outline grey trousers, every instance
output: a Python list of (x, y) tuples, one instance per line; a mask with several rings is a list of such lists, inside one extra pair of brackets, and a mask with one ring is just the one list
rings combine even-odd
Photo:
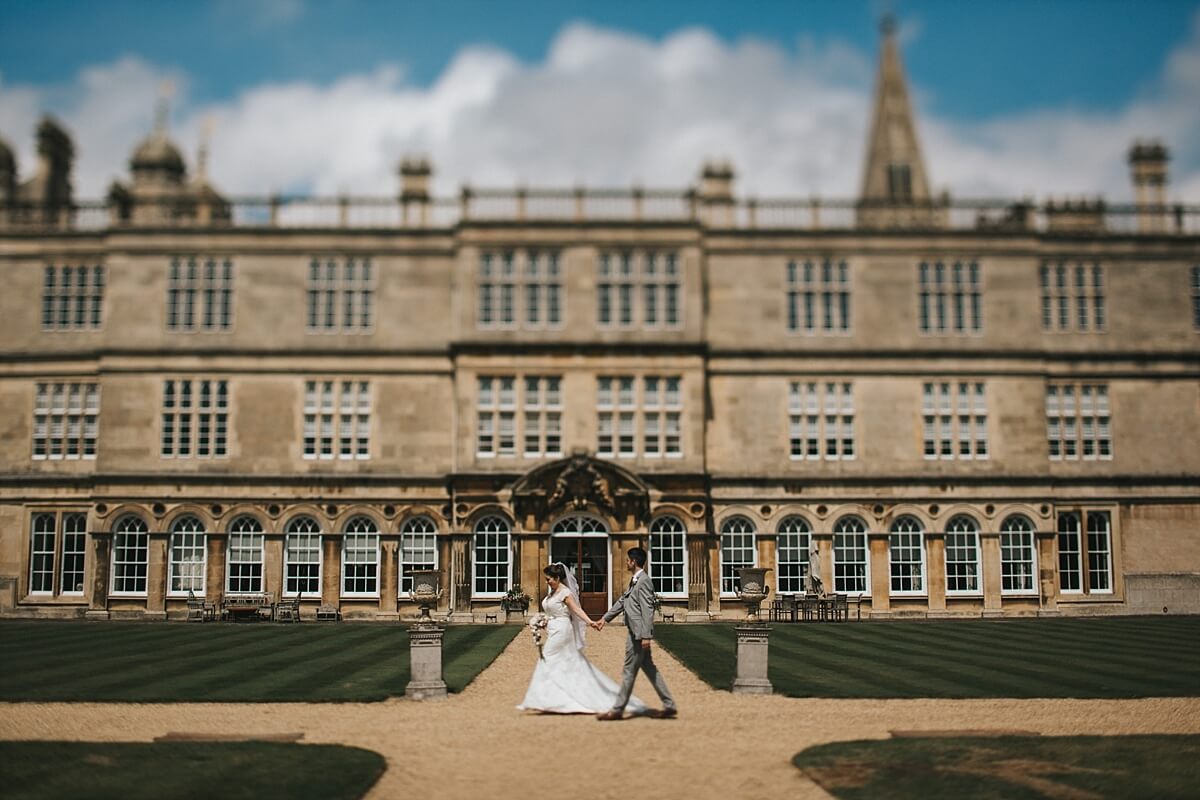
[(652, 651), (656, 644), (649, 649), (644, 649), (639, 640), (635, 640), (631, 634), (628, 638), (621, 686), (612, 710), (621, 713), (629, 700), (638, 671), (644, 672), (656, 691), (665, 708), (675, 708), (675, 703), (662, 676), (653, 661)]

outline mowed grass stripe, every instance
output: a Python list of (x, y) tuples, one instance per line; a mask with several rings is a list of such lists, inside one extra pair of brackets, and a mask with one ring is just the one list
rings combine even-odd
[[(359, 642), (369, 639), (370, 630), (338, 630), (318, 639), (297, 628), (294, 635), (291, 630), (281, 631), (276, 637), (282, 645), (260, 656), (241, 660), (237, 665), (237, 680), (230, 680), (228, 660), (222, 652), (216, 652), (188, 670), (189, 676), (179, 681), (169, 694), (172, 700), (199, 694), (214, 699), (286, 699), (306, 685), (323, 686), (340, 674), (343, 664), (357, 657)], [(269, 691), (251, 687), (258, 681), (263, 681), (273, 688)], [(326, 677), (321, 674), (329, 663), (333, 664)], [(291, 680), (281, 682), (284, 675)]]
[[(1200, 636), (1200, 618), (1148, 618), (906, 622), (772, 626), (770, 674), (778, 692), (800, 696), (860, 697), (1106, 697), (1195, 696), (1200, 694), (1200, 660), (1190, 657)], [(658, 638), (702, 679), (719, 688), (728, 688), (733, 678), (736, 644), (734, 631), (727, 625), (663, 627)]]
[(443, 678), (451, 692), (460, 692), (510, 644), (525, 628), (516, 626), (473, 626), (466, 628), (449, 628), (444, 646)]
[[(243, 625), (188, 626), (171, 624), (55, 623), (54, 636), (48, 636), (38, 627), (0, 622), (0, 651), (23, 653), (26, 657), (0, 670), (0, 698), (17, 701), (74, 700), (118, 701), (369, 701), (403, 693), (409, 674), (407, 628), (390, 625)], [(448, 629), (444, 654), (445, 673), (452, 688), (466, 686), (521, 630), (515, 626), (463, 626)]]

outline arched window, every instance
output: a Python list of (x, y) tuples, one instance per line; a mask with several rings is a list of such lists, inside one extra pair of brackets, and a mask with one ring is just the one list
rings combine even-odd
[(484, 598), (497, 598), (503, 596), (510, 586), (511, 566), (510, 525), (506, 519), (495, 515), (482, 518), (475, 526), (474, 537), (473, 578), (474, 596)]
[(739, 568), (755, 566), (757, 557), (755, 542), (755, 529), (753, 523), (745, 516), (735, 516), (725, 520), (721, 530), (721, 595), (735, 595), (740, 587)]
[(833, 538), (834, 572), (834, 592), (861, 595), (869, 593), (869, 566), (866, 527), (862, 520), (856, 517), (844, 517), (835, 524)]
[(604, 523), (594, 517), (578, 515), (563, 518), (556, 522), (552, 529), (552, 534), (559, 535), (567, 535), (586, 536), (595, 534), (608, 535), (608, 530)]
[(371, 597), (378, 596), (379, 536), (378, 528), (373, 520), (365, 516), (355, 516), (346, 523), (343, 535), (342, 560), (342, 597)]
[(687, 597), (686, 530), (682, 522), (674, 516), (660, 516), (651, 522), (649, 541), (649, 573), (653, 577), (656, 590), (663, 596)]
[(407, 597), (412, 588), (412, 570), (437, 570), (437, 550), (436, 527), (430, 518), (423, 516), (417, 516), (406, 521), (401, 530), (400, 569), (399, 591), (402, 598)]
[(300, 516), (291, 520), (287, 526), (284, 552), (285, 568), (284, 594), (290, 596), (314, 595), (319, 597), (321, 593), (320, 578), (322, 561), (320, 525), (309, 516)]
[(112, 566), (112, 594), (120, 596), (145, 595), (147, 587), (148, 551), (148, 529), (146, 523), (138, 517), (130, 515), (119, 520), (114, 527)]
[(926, 595), (926, 588), (924, 583), (925, 565), (925, 552), (923, 544), (923, 533), (921, 524), (915, 517), (905, 516), (898, 519), (893, 523), (889, 536), (890, 594), (895, 595)]
[(179, 596), (192, 592), (199, 597), (205, 594), (206, 560), (206, 535), (203, 523), (196, 516), (188, 515), (176, 520), (171, 527), (169, 550), (170, 571), (169, 594)]
[(978, 525), (971, 517), (960, 515), (953, 518), (947, 526), (945, 536), (946, 586), (947, 594), (978, 594), (981, 590), (980, 578)]
[(247, 514), (234, 519), (230, 526), (227, 553), (227, 592), (232, 594), (245, 593), (258, 593), (263, 591), (263, 559), (264, 539), (261, 522)]
[(1004, 520), (1000, 529), (1001, 564), (1002, 568), (1002, 594), (1015, 595), (1035, 593), (1036, 554), (1033, 524), (1024, 515), (1013, 515)]
[(780, 523), (777, 536), (777, 591), (781, 594), (798, 594), (806, 591), (806, 580), (810, 566), (811, 529), (806, 520), (797, 516), (789, 516)]

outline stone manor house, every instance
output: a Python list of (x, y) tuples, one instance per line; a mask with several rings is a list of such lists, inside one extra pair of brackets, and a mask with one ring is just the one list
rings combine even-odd
[(482, 621), (514, 585), (539, 596), (542, 565), (561, 558), (577, 571), (588, 610), (600, 612), (626, 584), (625, 549), (646, 546), (662, 603), (679, 621), (739, 618), (736, 568), (767, 565), (773, 594), (801, 593), (813, 568), (827, 590), (861, 597), (864, 617), (1200, 613), (1200, 206), (1173, 202), (1166, 191), (1168, 150), (1156, 141), (1135, 142), (1128, 153), (1136, 204), (1118, 207), (1095, 198), (966, 202), (931, 189), (892, 28), (886, 23), (859, 198), (758, 199), (737, 195), (732, 165), (709, 162), (692, 189), (477, 189), (431, 196), (429, 162), (405, 158), (395, 198), (226, 197), (208, 181), (203, 151), (190, 174), (164, 120), (132, 153), (129, 178), (98, 202), (72, 198), (70, 136), (48, 118), (37, 131), (38, 165), (24, 181), (8, 145), (0, 150), (0, 617), (182, 618), (189, 592), (212, 601), (243, 591), (302, 597), (302, 616), (332, 604), (349, 620), (410, 618), (411, 570), (440, 570), (440, 618)]

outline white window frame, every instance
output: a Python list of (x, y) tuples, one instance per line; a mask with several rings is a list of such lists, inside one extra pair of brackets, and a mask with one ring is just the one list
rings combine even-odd
[[(1112, 516), (1110, 512), (1098, 510), (1087, 510), (1086, 534), (1087, 562), (1087, 594), (1092, 595), (1110, 595), (1114, 594)], [(1096, 589), (1096, 574), (1103, 575), (1106, 586)], [(1104, 549), (1100, 550), (1094, 543), (1096, 537), (1102, 535), (1104, 540)], [(1103, 555), (1103, 567), (1099, 568), (1095, 567), (1097, 554)], [(1103, 520), (1103, 529), (1093, 526), (1094, 520)]]
[[(847, 516), (839, 519), (834, 525), (832, 539), (833, 555), (834, 593), (866, 598), (871, 595), (871, 560), (867, 524), (858, 516)], [(839, 558), (839, 552), (846, 552), (852, 549), (859, 549), (858, 544), (846, 544), (845, 538), (861, 538), (862, 561)], [(839, 571), (861, 566), (861, 576), (849, 573), (839, 575)], [(861, 590), (850, 588), (850, 580), (856, 583), (861, 579), (863, 587)], [(844, 541), (839, 544), (839, 537)]]
[[(790, 515), (779, 522), (777, 530), (776, 557), (777, 594), (805, 594), (810, 560), (809, 555), (813, 540), (812, 528), (806, 519), (798, 515)], [(794, 559), (784, 557), (791, 553), (797, 554)]]
[[(974, 519), (961, 513), (952, 518), (947, 525), (944, 534), (944, 550), (946, 593), (948, 597), (966, 597), (981, 596), (983, 592), (981, 538), (979, 525)], [(963, 577), (959, 575), (952, 575), (952, 564), (965, 566), (974, 570), (973, 574), (974, 588), (951, 588), (952, 580)], [(951, 561), (952, 547), (951, 536), (956, 537), (962, 536), (970, 537), (969, 544), (953, 545), (954, 548), (971, 547), (974, 552), (974, 559), (969, 561), (961, 559)]]
[(43, 289), (41, 323), (42, 330), (47, 332), (62, 331), (99, 330), (102, 326), (103, 297), (105, 286), (105, 266), (101, 264), (72, 266), (47, 264), (43, 270)]
[[(133, 514), (123, 515), (114, 525), (112, 551), (110, 558), (110, 597), (147, 598), (149, 555), (149, 528), (143, 519)], [(122, 537), (139, 537), (143, 540), (139, 547), (136, 543), (125, 550), (141, 550), (144, 555), (143, 560), (118, 560), (118, 554), (123, 550), (118, 545)], [(124, 575), (118, 576), (118, 566), (136, 567), (140, 565), (143, 569), (141, 577)], [(117, 590), (118, 578), (126, 582), (132, 581), (135, 588), (140, 581), (141, 588)]]
[(1044, 260), (1039, 267), (1039, 285), (1041, 296), (1041, 318), (1043, 332), (1066, 333), (1107, 333), (1107, 312), (1104, 269), (1099, 262), (1080, 259), (1057, 258)]
[[(207, 533), (201, 520), (196, 516), (189, 514), (176, 519), (172, 524), (168, 540), (168, 572), (167, 597), (187, 597), (190, 590), (197, 597), (204, 597), (207, 580)], [(177, 559), (176, 540), (182, 541), (181, 548), (185, 553), (199, 552), (199, 574), (184, 575), (182, 569), (185, 565), (193, 569), (197, 563), (193, 558)], [(189, 580), (196, 581), (198, 586), (184, 586)], [(177, 580), (181, 588), (175, 588)], [(198, 537), (199, 541), (198, 546), (194, 540)]]
[[(83, 596), (86, 576), (87, 524), (87, 513), (66, 511), (60, 514), (60, 552), (58, 576), (60, 596)], [(78, 576), (78, 589), (67, 589), (67, 574)], [(78, 548), (68, 549), (68, 539), (78, 541)], [(69, 562), (73, 565), (77, 558), (77, 569), (68, 569)]]
[[(604, 251), (599, 254), (596, 270), (597, 303), (595, 324), (602, 329), (678, 330), (684, 326), (683, 278), (680, 254), (677, 250), (624, 248)], [(669, 312), (674, 308), (674, 319)]]
[(1112, 414), (1107, 383), (1088, 382), (1084, 383), (1053, 381), (1046, 384), (1046, 402), (1048, 457), (1051, 461), (1112, 461), (1115, 448), (1112, 433)]
[(365, 461), (371, 459), (371, 430), (373, 411), (371, 381), (358, 379), (307, 378), (304, 383), (302, 453), (304, 460), (318, 460)]
[(160, 459), (223, 458), (228, 457), (229, 407), (228, 379), (212, 378), (165, 378), (163, 382), (160, 440)]
[(978, 380), (957, 380), (939, 379), (922, 383), (922, 428), (923, 456), (925, 460), (988, 460), (990, 456), (986, 383)]
[[(1001, 581), (1001, 595), (1015, 597), (1038, 595), (1038, 577), (1037, 564), (1038, 558), (1036, 529), (1029, 518), (1021, 514), (1012, 514), (1004, 519), (1000, 527)], [(1022, 551), (1028, 548), (1029, 559), (1011, 557), (1013, 553)], [(1028, 587), (1006, 587), (1007, 583), (1020, 583), (1023, 578), (1027, 578)]]
[[(308, 595), (319, 597), (323, 594), (322, 588), (324, 544), (324, 536), (319, 524), (312, 516), (302, 515), (293, 518), (288, 523), (284, 537), (283, 596), (292, 597)], [(302, 538), (307, 539), (316, 538), (315, 554), (315, 561), (294, 559), (292, 542)], [(310, 567), (316, 564), (316, 575), (291, 575), (292, 568)], [(315, 580), (317, 589), (310, 591), (299, 591), (295, 589), (289, 589), (289, 585), (298, 586), (301, 581), (307, 583)], [(310, 545), (295, 548), (297, 553), (302, 552), (311, 553), (315, 549)]]
[[(513, 556), (512, 551), (512, 525), (508, 520), (497, 514), (491, 514), (479, 519), (475, 526), (472, 537), (472, 599), (498, 599), (503, 597), (512, 583)], [(479, 568), (481, 562), (479, 556), (481, 545), (481, 536), (503, 536), (503, 544), (483, 545), (497, 552), (504, 552), (506, 560), (503, 564), (503, 575), (481, 576)], [(481, 581), (496, 581), (500, 583), (498, 590), (482, 591), (478, 588)], [(501, 565), (500, 561), (487, 561), (489, 565)]]
[(978, 336), (983, 334), (982, 273), (978, 261), (970, 258), (950, 261), (923, 261), (918, 264), (918, 330), (923, 335), (971, 335)]
[[(894, 597), (919, 597), (928, 595), (928, 580), (926, 539), (923, 527), (918, 519), (910, 515), (904, 515), (891, 524), (888, 538), (889, 594)], [(914, 547), (910, 537), (915, 537), (915, 547), (918, 552), (917, 560), (909, 558), (897, 562), (896, 555), (897, 549), (910, 552)], [(902, 585), (905, 580), (913, 582), (913, 588), (905, 589), (896, 588), (898, 580)], [(907, 575), (897, 573), (897, 566), (906, 566), (910, 569)], [(911, 571), (914, 566), (917, 572)]]
[[(226, 594), (257, 594), (265, 591), (265, 534), (261, 521), (250, 515), (240, 515), (231, 522), (227, 534), (225, 568), (226, 566), (225, 588)], [(257, 560), (234, 558), (235, 552), (247, 550), (251, 552), (257, 551), (258, 556)], [(234, 580), (249, 582), (250, 588), (234, 588)], [(240, 574), (241, 567), (248, 567), (247, 574)], [(239, 569), (239, 574), (235, 575), (235, 563)], [(247, 539), (249, 543), (240, 543)], [(253, 569), (257, 565), (257, 573)]]
[(45, 381), (36, 383), (32, 433), (31, 459), (36, 460), (95, 460), (98, 448), (98, 423), (100, 408), (100, 386), (94, 382)]
[[(481, 252), (476, 273), (475, 322), (477, 329), (486, 330), (504, 329), (543, 330), (558, 330), (564, 328), (566, 315), (566, 284), (562, 250), (557, 248), (505, 248)], [(556, 309), (557, 317), (551, 320), (551, 309)]]
[[(171, 259), (168, 274), (165, 321), (167, 331), (173, 333), (215, 332), (228, 333), (234, 329), (234, 303), (233, 292), (235, 283), (234, 264), (231, 257), (198, 256), (193, 254), (186, 256), (176, 256)], [(181, 298), (184, 304), (180, 309)]]
[[(39, 511), (32, 514), (30, 525), (30, 546), (28, 595), (33, 596), (53, 596), (56, 571), (56, 554), (58, 538), (59, 514), (51, 511)], [(43, 589), (34, 587), (44, 585), (48, 588)]]
[[(428, 569), (437, 570), (439, 557), (438, 548), (437, 526), (428, 515), (417, 515), (405, 521), (400, 530), (400, 546), (398, 550), (398, 591), (400, 599), (407, 599), (412, 586), (411, 572), (417, 569)], [(408, 557), (413, 550), (429, 556), (419, 560)]]
[[(1059, 593), (1065, 595), (1084, 595), (1085, 577), (1083, 512), (1078, 510), (1059, 511), (1057, 516), (1056, 531), (1058, 586)], [(1064, 568), (1064, 558), (1069, 558), (1073, 555), (1075, 559), (1075, 567), (1070, 569)], [(1076, 575), (1075, 586), (1064, 585), (1064, 578), (1069, 575)], [(1063, 542), (1070, 543), (1073, 536), (1074, 547), (1065, 547)], [(1069, 520), (1074, 520), (1074, 528), (1069, 524)]]
[[(349, 599), (358, 598), (380, 598), (380, 555), (381, 541), (380, 528), (373, 519), (364, 515), (358, 515), (348, 520), (343, 528), (341, 554), (340, 597)], [(352, 553), (369, 553), (374, 552), (373, 561), (357, 560), (348, 562), (348, 556)], [(362, 575), (350, 576), (347, 569), (350, 564), (367, 568), (373, 568), (373, 572), (368, 571)], [(359, 591), (352, 591), (347, 588), (349, 581), (363, 581), (365, 585), (374, 587)]]
[(820, 461), (855, 460), (857, 452), (855, 428), (855, 408), (853, 383), (848, 381), (797, 379), (789, 382), (789, 458), (793, 461)]
[[(654, 580), (658, 595), (665, 598), (686, 598), (688, 594), (688, 551), (686, 527), (679, 518), (673, 515), (662, 515), (653, 520), (649, 528), (649, 573)], [(678, 580), (681, 590), (671, 591), (664, 588), (666, 580), (674, 581)], [(678, 553), (678, 558), (669, 560), (658, 557), (664, 553)], [(660, 566), (664, 568), (670, 566), (670, 576), (664, 579), (659, 570)], [(670, 543), (664, 543), (663, 539), (670, 539)]]
[(812, 336), (848, 336), (853, 334), (853, 286), (852, 271), (846, 258), (825, 256), (790, 260), (786, 266), (787, 290), (785, 316), (788, 332), (795, 335)]
[(371, 334), (374, 330), (374, 314), (376, 283), (376, 274), (370, 256), (328, 256), (311, 258), (307, 277), (305, 317), (307, 334)]
[[(735, 570), (745, 567), (754, 567), (758, 565), (757, 531), (753, 521), (745, 515), (737, 514), (726, 518), (721, 525), (720, 542), (720, 558), (721, 576), (720, 597), (725, 598), (735, 598), (740, 584), (740, 578)], [(743, 554), (748, 550), (751, 554), (751, 559), (747, 561), (742, 558), (733, 559), (732, 554)]]

